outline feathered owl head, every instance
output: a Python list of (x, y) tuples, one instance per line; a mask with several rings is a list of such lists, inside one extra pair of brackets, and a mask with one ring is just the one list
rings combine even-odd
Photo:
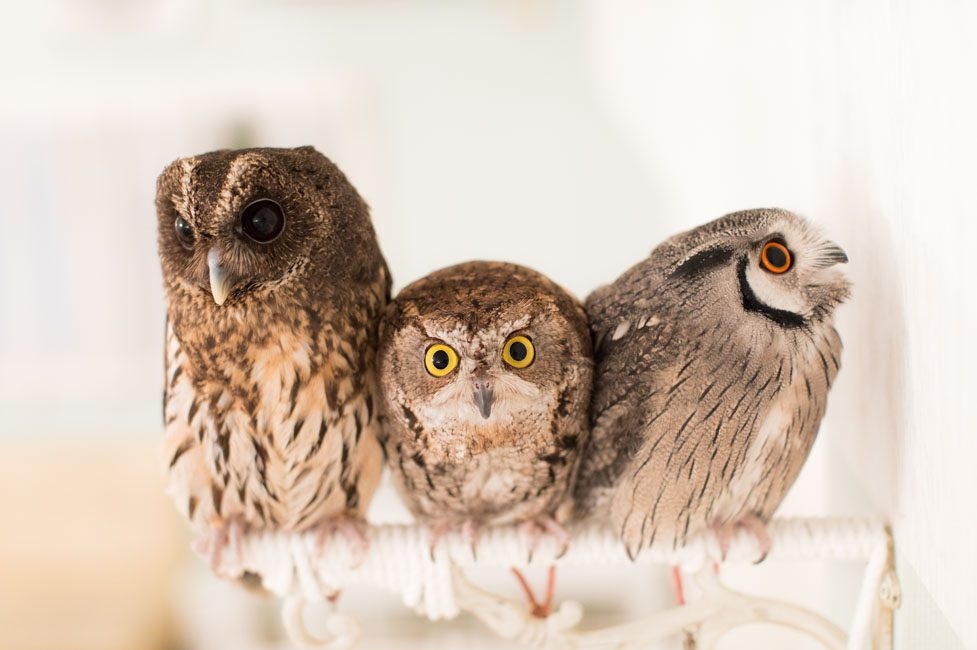
[(490, 426), (535, 412), (542, 415), (559, 406), (559, 386), (567, 384), (567, 374), (583, 363), (589, 373), (590, 343), (585, 316), (579, 303), (547, 278), (525, 267), (505, 263), (474, 262), (438, 271), (405, 288), (389, 307), (381, 324), (380, 369), (382, 387), (387, 397), (408, 407), (428, 428), (449, 430), (453, 425)]
[[(177, 160), (164, 169), (157, 182), (158, 241), (165, 285), (170, 296), (193, 301), (196, 309), (231, 309), (280, 292), (313, 292), (326, 285), (374, 275), (379, 254), (365, 204), (339, 169), (311, 146), (292, 149), (267, 149), (223, 150)], [(352, 255), (348, 251), (367, 251), (375, 254)]]

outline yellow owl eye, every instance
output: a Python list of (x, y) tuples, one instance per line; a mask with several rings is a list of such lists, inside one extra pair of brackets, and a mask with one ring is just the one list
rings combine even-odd
[(775, 240), (770, 240), (763, 247), (760, 258), (762, 267), (768, 271), (775, 274), (781, 274), (789, 270), (792, 265), (792, 255), (788, 248), (782, 243)]
[(443, 377), (451, 373), (458, 366), (458, 356), (454, 349), (445, 344), (433, 344), (426, 349), (425, 356), (425, 366), (428, 373), (435, 377)]
[(517, 335), (508, 339), (503, 348), (502, 356), (504, 361), (509, 365), (515, 368), (520, 369), (526, 368), (533, 363), (535, 356), (535, 349), (533, 343), (528, 337), (521, 335)]

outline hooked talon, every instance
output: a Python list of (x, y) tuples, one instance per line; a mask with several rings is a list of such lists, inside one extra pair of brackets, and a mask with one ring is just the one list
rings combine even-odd
[(562, 545), (560, 549), (556, 555), (555, 554), (555, 559), (560, 559), (564, 557), (568, 551), (570, 546), (569, 541), (565, 541)]
[(523, 522), (521, 527), (528, 539), (527, 563), (531, 563), (543, 533), (550, 535), (559, 545), (559, 549), (555, 555), (555, 559), (561, 558), (569, 551), (570, 535), (563, 527), (551, 517), (545, 516)]
[(360, 518), (346, 514), (343, 514), (323, 521), (317, 526), (316, 537), (316, 544), (320, 554), (325, 549), (327, 538), (336, 534), (341, 534), (346, 540), (352, 556), (353, 565), (358, 566), (364, 562), (369, 546), (369, 542), (365, 522)]
[(431, 540), (429, 550), (430, 561), (435, 562), (435, 551), (437, 546), (447, 534), (457, 531), (464, 535), (469, 543), (469, 549), (472, 555), (473, 560), (477, 561), (478, 557), (477, 552), (477, 546), (480, 540), (480, 524), (474, 520), (465, 520), (459, 528), (458, 523), (441, 522), (434, 525), (431, 530)]
[(473, 520), (466, 520), (462, 527), (462, 531), (469, 543), (469, 546), (473, 559), (477, 561), (478, 557), (477, 552), (477, 546), (480, 540), (480, 525)]
[(236, 519), (224, 520), (217, 517), (211, 522), (212, 528), (202, 536), (197, 538), (193, 545), (194, 551), (208, 561), (211, 569), (214, 573), (219, 575), (224, 561), (224, 553), (229, 547), (240, 556), (241, 550), (241, 538), (246, 532), (245, 525)]
[(731, 523), (720, 524), (713, 527), (720, 549), (720, 560), (725, 562), (735, 533), (741, 529), (747, 531), (755, 540), (760, 552), (759, 558), (755, 559), (753, 563), (758, 564), (765, 560), (768, 555), (772, 545), (765, 523), (751, 513)]

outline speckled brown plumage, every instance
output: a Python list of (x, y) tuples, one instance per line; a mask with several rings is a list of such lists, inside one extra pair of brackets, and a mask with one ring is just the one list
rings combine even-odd
[[(578, 463), (578, 450), (586, 439), (592, 375), (590, 338), (581, 304), (547, 278), (527, 268), (505, 263), (471, 262), (440, 270), (406, 287), (386, 311), (381, 327), (380, 364), (384, 441), (393, 475), (410, 509), (423, 522), (452, 525), (473, 520), (479, 525), (505, 524), (553, 515), (566, 495)], [(433, 343), (446, 343), (458, 351), (458, 368), (446, 377), (434, 377), (425, 369), (424, 352)], [(503, 363), (502, 352), (505, 341), (515, 334), (529, 336), (537, 353), (533, 363), (519, 370)], [(473, 398), (473, 381), (488, 380), (495, 394), (490, 416), (483, 416)]]
[[(576, 494), (580, 513), (608, 517), (632, 556), (651, 545), (681, 546), (687, 538), (711, 526), (719, 529), (747, 521), (761, 525), (771, 517), (796, 478), (815, 438), (826, 404), (827, 393), (839, 367), (841, 341), (832, 324), (833, 309), (848, 296), (849, 285), (836, 265), (847, 258), (802, 218), (785, 211), (770, 209), (735, 213), (665, 241), (646, 259), (588, 298), (587, 307), (595, 340), (596, 370), (592, 436), (581, 471)], [(760, 268), (760, 247), (773, 238), (782, 239), (793, 253), (793, 267), (780, 275)]]
[[(215, 152), (175, 161), (162, 172), (157, 184), (158, 239), (168, 311), (164, 402), (166, 462), (170, 494), (202, 536), (234, 523), (253, 528), (308, 529), (336, 515), (362, 515), (373, 494), (382, 466), (382, 454), (375, 437), (375, 351), (379, 316), (388, 299), (390, 279), (371, 224), (367, 206), (339, 169), (310, 146), (297, 149), (258, 149)], [(258, 198), (277, 201), (285, 215), (285, 230), (273, 242), (261, 244), (241, 232), (241, 210)], [(218, 306), (207, 256), (230, 278), (226, 301)], [(179, 217), (193, 229), (193, 242), (185, 247), (173, 227)]]

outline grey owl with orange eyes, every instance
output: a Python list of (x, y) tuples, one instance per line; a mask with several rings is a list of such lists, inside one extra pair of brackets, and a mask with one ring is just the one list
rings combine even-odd
[(171, 494), (198, 534), (198, 548), (217, 566), (229, 541), (248, 529), (299, 531), (359, 520), (372, 497), (382, 469), (382, 451), (376, 438), (375, 359), (379, 318), (389, 298), (390, 278), (373, 231), (367, 206), (340, 170), (310, 146), (296, 149), (257, 149), (215, 152), (175, 161), (162, 172), (157, 185), (158, 240), (167, 307), (164, 407), (165, 455)]
[(825, 409), (828, 391), (838, 371), (842, 344), (832, 322), (836, 307), (849, 297), (849, 284), (838, 265), (847, 261), (845, 253), (803, 218), (778, 208), (737, 212), (666, 240), (646, 259), (588, 297), (587, 307), (595, 342), (596, 370), (592, 437), (581, 470), (576, 496), (580, 512), (608, 517), (632, 558), (645, 547), (679, 547), (690, 537), (713, 528), (725, 553), (732, 532), (741, 527), (753, 533), (764, 553), (770, 546), (765, 526), (795, 480), (813, 444)]
[(582, 306), (561, 288), (537, 272), (511, 263), (471, 262), (440, 270), (406, 287), (387, 310), (382, 320), (379, 359), (384, 441), (394, 478), (410, 509), (422, 521), (436, 525), (498, 525), (552, 517), (566, 496), (578, 464), (578, 450), (587, 436), (592, 376), (591, 343)]

